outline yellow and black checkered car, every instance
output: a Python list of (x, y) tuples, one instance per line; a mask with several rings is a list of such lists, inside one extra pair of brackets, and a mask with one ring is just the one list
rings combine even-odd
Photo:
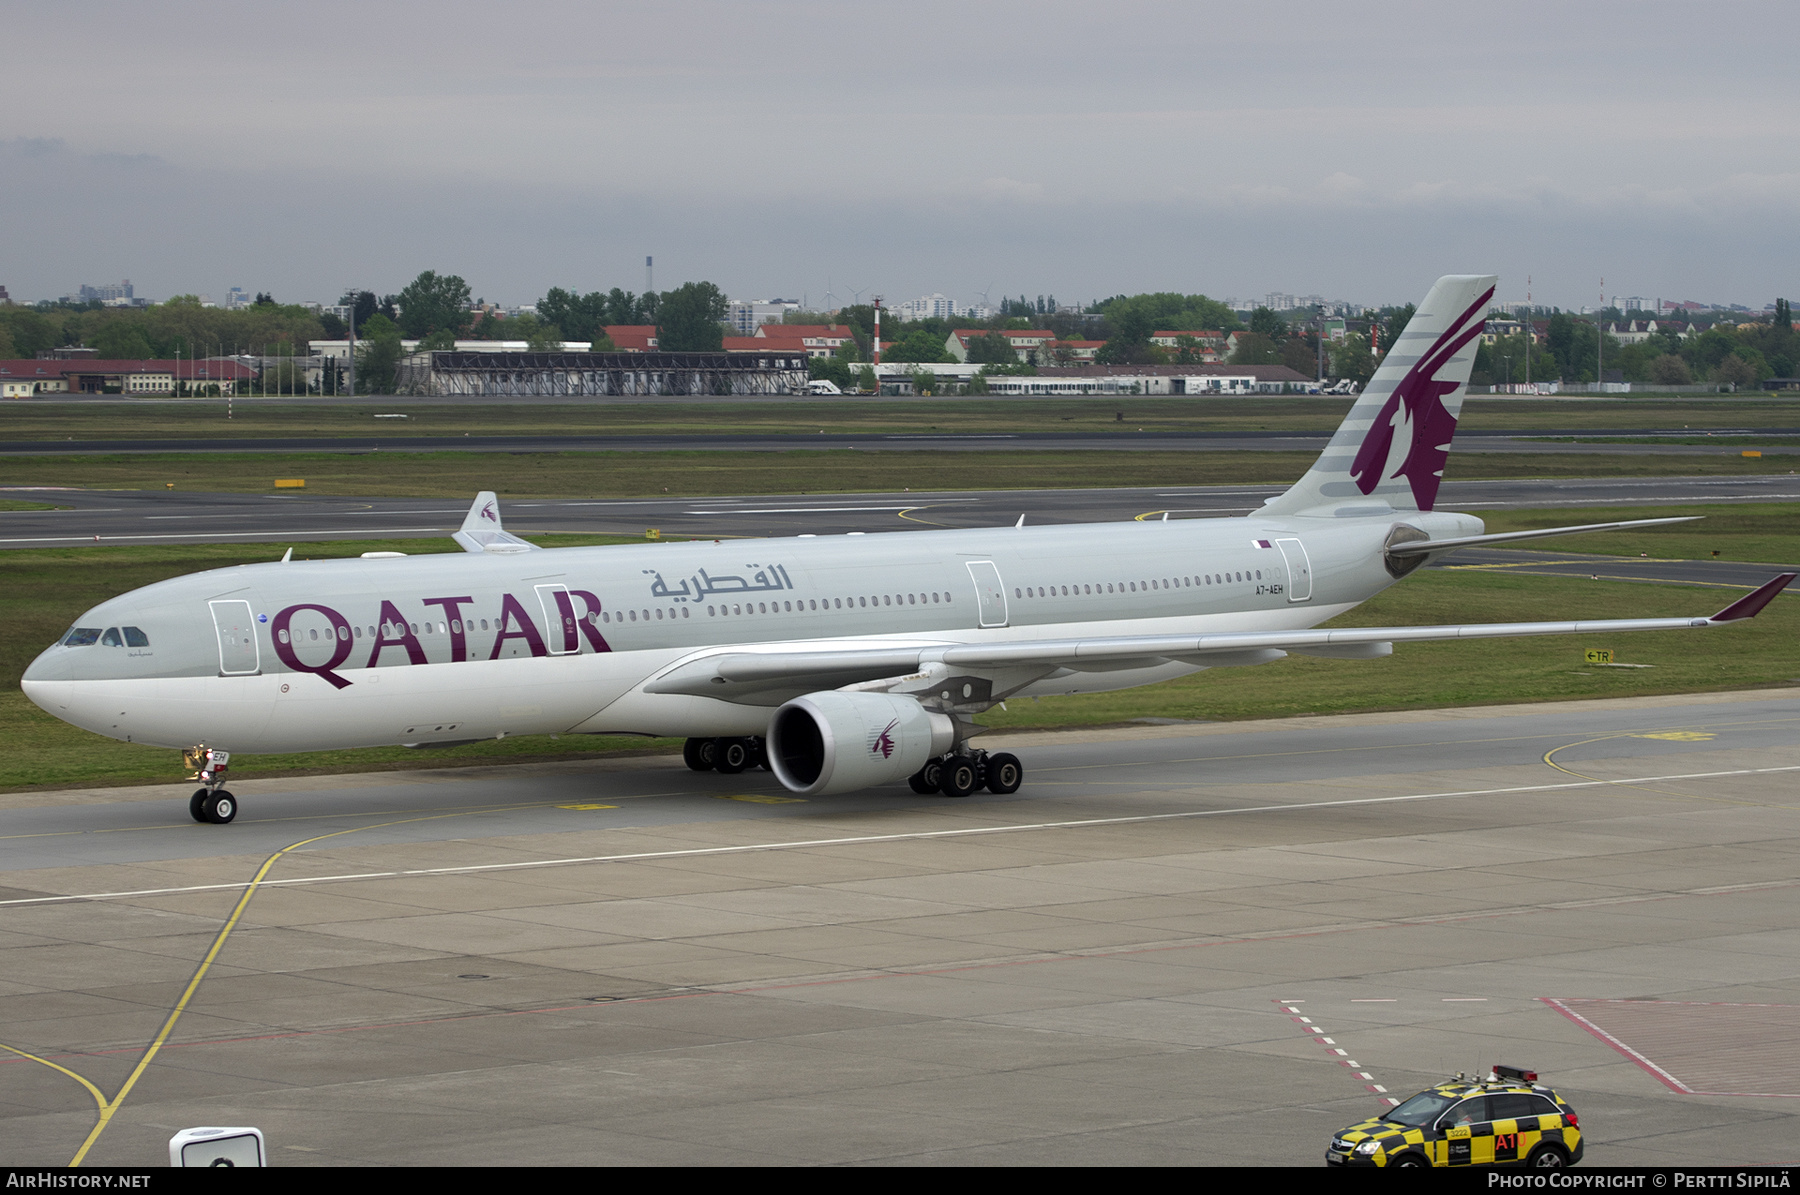
[(1423, 1091), (1378, 1117), (1348, 1127), (1332, 1138), (1326, 1157), (1330, 1165), (1392, 1167), (1519, 1165), (1535, 1168), (1559, 1168), (1580, 1162), (1584, 1149), (1576, 1112), (1552, 1091), (1536, 1083), (1536, 1073), (1503, 1065), (1483, 1081), (1461, 1076)]

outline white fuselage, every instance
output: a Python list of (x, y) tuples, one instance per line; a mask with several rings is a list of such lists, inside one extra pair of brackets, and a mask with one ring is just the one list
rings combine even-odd
[[(645, 685), (671, 669), (718, 653), (993, 643), (1053, 638), (1301, 629), (1338, 615), (1394, 582), (1382, 561), (1382, 543), (1398, 522), (1438, 537), (1479, 533), (1481, 522), (1467, 515), (1410, 511), (1381, 517), (1303, 518), (1276, 516), (544, 550), (501, 555), (471, 553), (240, 566), (162, 582), (102, 603), (76, 622), (100, 634), (94, 643), (49, 648), (26, 672), (22, 686), (34, 702), (63, 720), (117, 739), (166, 746), (211, 743), (238, 752), (274, 752), (457, 741), (536, 733), (624, 733), (669, 736), (760, 735), (771, 710), (702, 696), (645, 692)], [(1164, 662), (1035, 678), (1014, 694), (1045, 695), (1132, 687), (1196, 671), (1199, 663)], [(142, 644), (129, 645), (114, 628), (131, 628)]]

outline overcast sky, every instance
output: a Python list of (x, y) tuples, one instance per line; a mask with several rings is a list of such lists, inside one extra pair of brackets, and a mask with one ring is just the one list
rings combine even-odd
[(892, 303), (937, 290), (960, 300), (1053, 292), (1063, 302), (1155, 289), (1250, 297), (1276, 290), (1372, 303), (1415, 301), (1442, 272), (1500, 272), (1500, 298), (1525, 298), (1576, 308), (1607, 294), (1761, 304), (1795, 292), (1800, 253), (1800, 4), (1784, 1), (1590, 3), (935, 3), (459, 3), (7, 3), (0, 10), (8, 53), (0, 104), (0, 283), (21, 301), (129, 277), (143, 296), (269, 289), (281, 300), (333, 300), (348, 285), (392, 293), (425, 268), (460, 274), (488, 300), (533, 302), (549, 287), (644, 289), (643, 256), (655, 254), (657, 288), (708, 278), (737, 298), (885, 294)]

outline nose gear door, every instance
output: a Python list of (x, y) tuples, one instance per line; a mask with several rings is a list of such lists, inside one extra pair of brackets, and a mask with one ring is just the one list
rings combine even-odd
[(217, 634), (221, 675), (253, 675), (260, 672), (259, 648), (250, 603), (243, 599), (210, 600), (209, 605)]

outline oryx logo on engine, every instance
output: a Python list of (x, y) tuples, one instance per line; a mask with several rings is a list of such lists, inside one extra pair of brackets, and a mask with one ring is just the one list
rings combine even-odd
[(896, 748), (896, 744), (891, 733), (900, 721), (896, 718), (888, 723), (886, 727), (877, 734), (870, 736), (869, 747), (871, 755), (879, 755), (885, 759), (891, 757)]

